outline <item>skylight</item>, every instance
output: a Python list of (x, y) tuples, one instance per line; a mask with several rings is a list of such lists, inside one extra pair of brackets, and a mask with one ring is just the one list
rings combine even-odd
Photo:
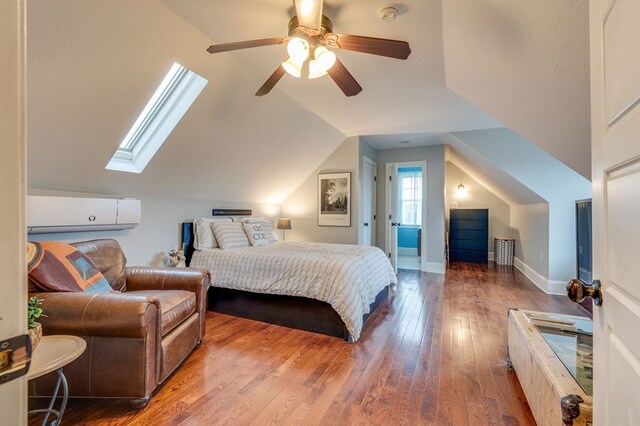
[(106, 169), (126, 172), (141, 173), (199, 95), (208, 82), (207, 80), (175, 62), (168, 73), (143, 110), (107, 165)]

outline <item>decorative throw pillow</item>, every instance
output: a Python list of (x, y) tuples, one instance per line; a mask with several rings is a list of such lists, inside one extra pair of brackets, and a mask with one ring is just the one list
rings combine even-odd
[(194, 221), (194, 249), (199, 250), (213, 248), (218, 248), (219, 246), (211, 228), (211, 224), (216, 221), (231, 222), (231, 218), (196, 218)]
[(252, 246), (260, 246), (269, 244), (268, 235), (261, 223), (243, 223), (244, 230)]
[(37, 286), (46, 291), (71, 292), (84, 292), (99, 293), (113, 291), (106, 279), (91, 259), (71, 245), (54, 241), (39, 242), (28, 243), (27, 251), (28, 261), (28, 271), (29, 279)]
[[(244, 223), (247, 224), (256, 224), (261, 226), (265, 235), (265, 240), (267, 244), (278, 242), (274, 236), (271, 224), (269, 220), (265, 218), (256, 218), (254, 219)], [(247, 230), (247, 236), (249, 233)]]
[(251, 246), (243, 227), (243, 224), (238, 222), (223, 222), (215, 221), (217, 222), (212, 222), (211, 227), (221, 249), (227, 249), (247, 247)]

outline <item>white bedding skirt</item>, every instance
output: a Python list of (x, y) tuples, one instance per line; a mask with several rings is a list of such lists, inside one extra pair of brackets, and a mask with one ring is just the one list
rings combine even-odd
[(354, 341), (358, 341), (363, 325), (362, 315), (369, 313), (369, 305), (374, 301), (377, 294), (388, 285), (395, 285), (397, 281), (393, 268), (382, 250), (375, 247), (337, 244), (315, 243), (303, 243), (282, 241), (270, 245), (236, 249), (211, 249), (195, 251), (191, 261), (190, 267), (209, 269), (212, 279), (212, 286), (261, 293), (308, 297), (329, 303), (342, 319)]

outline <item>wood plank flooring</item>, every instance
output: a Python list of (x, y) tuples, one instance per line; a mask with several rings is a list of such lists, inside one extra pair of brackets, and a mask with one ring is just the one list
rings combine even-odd
[[(63, 420), (64, 425), (263, 425), (267, 424), (306, 425), (534, 425), (534, 421), (516, 377), (506, 366), (507, 344), (507, 312), (510, 307), (583, 315), (566, 297), (546, 295), (512, 267), (461, 263), (453, 263), (444, 276), (400, 269), (396, 294), (390, 302), (382, 305), (369, 319), (358, 344), (349, 344), (339, 339), (214, 313), (207, 313), (207, 337), (176, 372), (157, 390), (148, 406), (140, 411), (131, 410), (125, 402), (116, 400), (71, 400)], [(42, 407), (42, 400), (31, 400), (29, 408)], [(33, 425), (39, 424), (40, 417), (34, 416), (28, 422)]]

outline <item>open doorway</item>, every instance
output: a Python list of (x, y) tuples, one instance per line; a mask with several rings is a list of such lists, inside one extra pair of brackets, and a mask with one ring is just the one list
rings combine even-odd
[(420, 256), (421, 254), (420, 245), (422, 225), (422, 184), (423, 172), (421, 166), (400, 166), (398, 170), (398, 225), (397, 230), (398, 236), (397, 240), (398, 252), (398, 268), (420, 270), (421, 268)]
[(389, 178), (387, 186), (387, 246), (390, 259), (395, 269), (401, 269), (424, 270), (423, 263), (424, 244), (423, 225), (426, 212), (425, 194), (426, 190), (426, 162), (406, 162), (387, 164), (387, 171)]

